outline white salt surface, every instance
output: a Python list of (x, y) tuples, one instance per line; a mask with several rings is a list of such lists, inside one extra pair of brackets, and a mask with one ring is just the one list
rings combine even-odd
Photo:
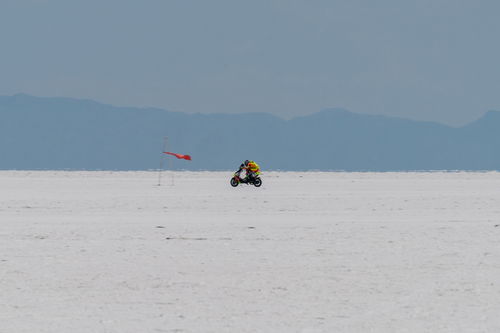
[(166, 172), (159, 187), (157, 172), (26, 172), (2, 171), (0, 177), (0, 332), (300, 332), (500, 332), (500, 173), (264, 173), (262, 189), (244, 185), (234, 189), (229, 186), (230, 172), (176, 172), (173, 186)]

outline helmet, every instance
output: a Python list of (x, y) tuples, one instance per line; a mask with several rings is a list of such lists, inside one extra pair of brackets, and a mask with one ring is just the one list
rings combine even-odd
[(247, 166), (248, 166), (248, 165), (250, 161), (249, 160), (245, 160), (244, 165)]

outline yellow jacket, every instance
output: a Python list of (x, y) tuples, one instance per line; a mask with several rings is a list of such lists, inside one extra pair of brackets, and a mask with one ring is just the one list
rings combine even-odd
[(247, 165), (246, 169), (252, 172), (257, 174), (260, 173), (260, 169), (258, 164), (257, 163), (253, 161), (249, 161), (248, 165)]

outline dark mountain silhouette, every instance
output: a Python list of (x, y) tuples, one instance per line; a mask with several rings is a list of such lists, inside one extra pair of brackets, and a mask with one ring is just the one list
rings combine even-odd
[(41, 98), (20, 94), (0, 97), (0, 169), (38, 169), (137, 170), (158, 168), (163, 137), (168, 136), (172, 151), (192, 155), (193, 161), (174, 161), (176, 169), (203, 170), (222, 170), (235, 169), (243, 159), (256, 159), (265, 170), (338, 170), (361, 171), (438, 170), (500, 170), (500, 112), (490, 111), (482, 118), (461, 128), (455, 128), (432, 122), (422, 122), (390, 117), (356, 114), (340, 109), (325, 110), (312, 115), (286, 120), (264, 113), (236, 114), (187, 114), (152, 108), (133, 108), (105, 105), (93, 101), (64, 98)]

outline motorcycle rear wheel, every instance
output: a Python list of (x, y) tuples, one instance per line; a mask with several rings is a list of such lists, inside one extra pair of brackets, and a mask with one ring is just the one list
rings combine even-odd
[(260, 178), (256, 178), (253, 183), (255, 187), (260, 187), (262, 184), (262, 180)]

